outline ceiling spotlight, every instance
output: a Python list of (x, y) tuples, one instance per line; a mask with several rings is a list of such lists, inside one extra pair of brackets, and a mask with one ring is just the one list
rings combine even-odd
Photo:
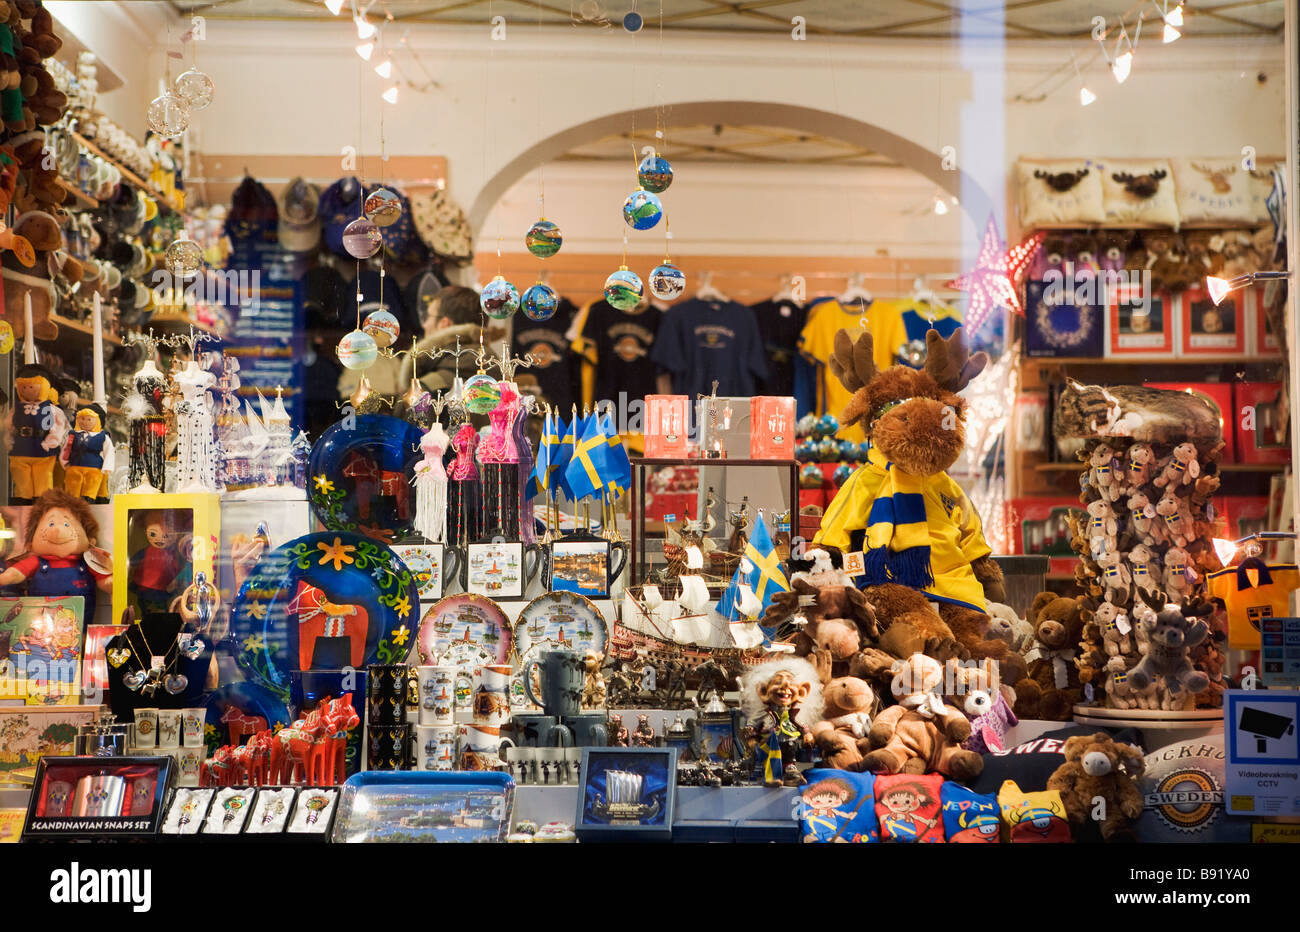
[(1166, 22), (1163, 29), (1162, 38), (1163, 43), (1166, 44), (1173, 42), (1180, 38), (1181, 34), (1172, 24)]
[(949, 212), (949, 206), (940, 195), (936, 195), (933, 205), (933, 213), (940, 216), (945, 215)]
[(358, 38), (363, 40), (371, 38), (377, 31), (377, 27), (370, 23), (362, 16), (355, 19)]
[(355, 48), (356, 53), (365, 61), (369, 61), (376, 45), (372, 42), (365, 42), (357, 45)]
[(1133, 54), (1131, 50), (1127, 50), (1115, 58), (1111, 65), (1111, 70), (1118, 84), (1123, 84), (1130, 75), (1133, 58)]
[(1079, 94), (1080, 105), (1085, 107), (1094, 102), (1097, 98), (1096, 94), (1090, 90), (1085, 86), (1081, 86)]
[(394, 84), (384, 91), (382, 95), (383, 100), (390, 104), (396, 104), (398, 99), (398, 85)]
[(333, 15), (338, 16), (344, 4), (345, 0), (325, 0), (325, 5), (327, 9)]
[(391, 77), (392, 71), (392, 62), (390, 58), (385, 58), (381, 63), (374, 68), (375, 73), (382, 78), (387, 79)]

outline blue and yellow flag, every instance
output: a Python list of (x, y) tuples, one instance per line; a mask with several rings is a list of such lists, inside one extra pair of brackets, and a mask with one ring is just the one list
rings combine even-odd
[(556, 430), (557, 417), (548, 409), (544, 421), (542, 432), (536, 453), (535, 462), (527, 484), (526, 498), (537, 498), (539, 494), (550, 490), (552, 474), (554, 469), (553, 460), (554, 454), (560, 442), (560, 437)]
[(559, 439), (549, 458), (550, 488), (557, 492), (561, 492), (572, 500), (573, 497), (567, 480), (567, 470), (574, 448), (574, 429), (580, 424), (576, 412), (573, 420), (567, 427), (564, 423), (562, 416), (556, 415), (556, 435)]
[(782, 569), (769, 532), (761, 511), (755, 521), (753, 532), (743, 552), (743, 556), (754, 565), (749, 577), (750, 586), (762, 604), (762, 611), (766, 610), (776, 593), (790, 590), (790, 585)]
[(614, 425), (612, 417), (607, 410), (601, 419), (601, 428), (606, 440), (606, 448), (605, 452), (607, 472), (604, 478), (608, 496), (612, 502), (629, 490), (631, 479), (631, 469), (630, 460), (621, 438)]
[(599, 493), (605, 486), (605, 476), (608, 471), (606, 451), (607, 447), (606, 437), (601, 428), (601, 417), (593, 413), (584, 421), (581, 435), (575, 430), (576, 440), (571, 458), (566, 468), (566, 476), (572, 500), (576, 501)]

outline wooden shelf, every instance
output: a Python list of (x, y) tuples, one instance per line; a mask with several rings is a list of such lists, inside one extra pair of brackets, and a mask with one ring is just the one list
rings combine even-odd
[[(57, 325), (60, 329), (59, 337), (53, 341), (41, 341), (56, 343), (62, 341), (69, 332), (89, 342), (94, 332), (92, 328), (88, 323), (77, 321), (55, 314), (49, 314), (49, 320)], [(110, 332), (103, 332), (103, 340), (106, 345), (122, 346), (122, 342), (120, 338)]]
[[(1217, 470), (1221, 473), (1271, 473), (1284, 471), (1287, 464), (1220, 464)], [(1085, 467), (1084, 463), (1052, 462), (1034, 464), (1034, 470), (1038, 472), (1067, 472), (1080, 473)]]
[(72, 131), (71, 136), (89, 151), (116, 167), (121, 173), (123, 178), (155, 199), (163, 206), (179, 212), (180, 208), (152, 185), (116, 159), (105, 152), (94, 143), (79, 133)]
[[(1038, 232), (1144, 231), (1157, 230), (1175, 232), (1173, 225), (1144, 222), (1106, 223), (1041, 223), (1027, 229), (1022, 236), (1022, 240)], [(1257, 222), (1231, 222), (1223, 221), (1182, 223), (1177, 227), (1177, 231), (1196, 230), (1253, 230), (1268, 224), (1268, 219)]]
[(73, 206), (80, 209), (94, 210), (101, 206), (98, 200), (82, 191), (73, 184), (62, 177), (55, 177), (55, 184), (66, 192), (69, 200), (64, 202), (64, 207)]
[(1102, 366), (1121, 365), (1131, 366), (1156, 364), (1163, 365), (1229, 365), (1286, 363), (1283, 356), (1217, 356), (1189, 357), (1138, 357), (1134, 358), (1114, 357), (1038, 357), (1022, 355), (1021, 365), (1074, 365), (1079, 366), (1098, 365)]

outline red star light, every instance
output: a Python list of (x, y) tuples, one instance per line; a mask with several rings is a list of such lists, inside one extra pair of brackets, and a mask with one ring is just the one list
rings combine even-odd
[(1018, 295), (1019, 288), (1031, 259), (1045, 235), (1040, 231), (1008, 251), (998, 232), (995, 218), (990, 215), (975, 267), (950, 282), (948, 286), (968, 293), (968, 306), (965, 318), (965, 326), (968, 333), (977, 333), (995, 309), (1005, 307), (1018, 314), (1024, 312)]

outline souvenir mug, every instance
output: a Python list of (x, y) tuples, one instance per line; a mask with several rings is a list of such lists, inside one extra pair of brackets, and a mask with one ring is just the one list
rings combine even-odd
[(370, 725), (388, 726), (402, 725), (407, 722), (408, 667), (402, 664), (369, 666), (368, 674), (369, 695), (367, 705), (367, 719)]
[(564, 717), (563, 725), (572, 732), (572, 746), (579, 749), (586, 747), (602, 747), (608, 744), (608, 727), (606, 714), (602, 712), (584, 712)]
[(368, 769), (372, 771), (392, 771), (408, 769), (410, 760), (410, 750), (412, 726), (404, 724), (398, 725), (372, 725), (367, 727), (368, 753)]
[(454, 723), (455, 701), (455, 681), (458, 667), (450, 665), (444, 666), (422, 666), (418, 668), (420, 701), (418, 715), (419, 725), (449, 725)]
[(143, 748), (152, 748), (157, 746), (158, 708), (137, 708), (134, 713), (135, 725), (135, 737), (136, 747)]
[(502, 748), (514, 747), (514, 742), (501, 736), (501, 730), (499, 726), (471, 724), (460, 726), (457, 759), (457, 770), (472, 771), (500, 770), (506, 767), (500, 756)]
[(84, 776), (77, 783), (73, 813), (75, 817), (98, 818), (118, 817), (122, 812), (125, 799), (126, 783), (122, 776), (102, 774)]
[(179, 747), (181, 742), (182, 710), (178, 709), (159, 709), (157, 715), (157, 739), (159, 747), (171, 749)]
[[(531, 544), (520, 544), (522, 555), (521, 577), (516, 584), (498, 587), (498, 592), (489, 584), (485, 594), (496, 599), (523, 597), (547, 561), (548, 550), (538, 543)], [(470, 550), (483, 542), (464, 545), (460, 547), (448, 547), (446, 551), (457, 567), (462, 591), (473, 591), (470, 586), (470, 575), (472, 568), (472, 563)], [(458, 578), (449, 574), (444, 574), (444, 579)]]
[[(551, 650), (538, 660), (530, 661), (523, 670), (523, 682), (526, 695), (531, 702), (543, 708), (546, 714), (565, 718), (579, 714), (585, 682), (584, 654), (569, 650)], [(539, 668), (541, 689), (541, 699), (534, 694), (532, 686), (534, 667)]]
[(573, 735), (570, 729), (559, 723), (555, 717), (543, 714), (525, 713), (514, 713), (511, 718), (511, 735), (517, 745), (533, 747), (554, 746), (568, 746), (573, 744)]
[(512, 667), (507, 664), (483, 665), (476, 673), (471, 701), (474, 723), (479, 724), (500, 726), (505, 724), (510, 714), (509, 695)]
[(456, 757), (457, 730), (454, 725), (438, 725), (428, 726), (422, 725), (417, 728), (417, 770), (448, 771), (455, 769)]
[(190, 708), (182, 710), (182, 746), (186, 748), (202, 748), (204, 744), (204, 731), (206, 710), (202, 708)]
[[(627, 564), (630, 548), (626, 541), (610, 541), (585, 531), (575, 534), (562, 537), (552, 543), (547, 552), (547, 576), (550, 590), (576, 592), (591, 598), (606, 598)], [(596, 575), (593, 567), (583, 565), (591, 563), (591, 554), (571, 552), (567, 544), (587, 544), (582, 550), (595, 548), (598, 554), (603, 549), (604, 572)], [(561, 551), (558, 561), (555, 552), (557, 546)]]

